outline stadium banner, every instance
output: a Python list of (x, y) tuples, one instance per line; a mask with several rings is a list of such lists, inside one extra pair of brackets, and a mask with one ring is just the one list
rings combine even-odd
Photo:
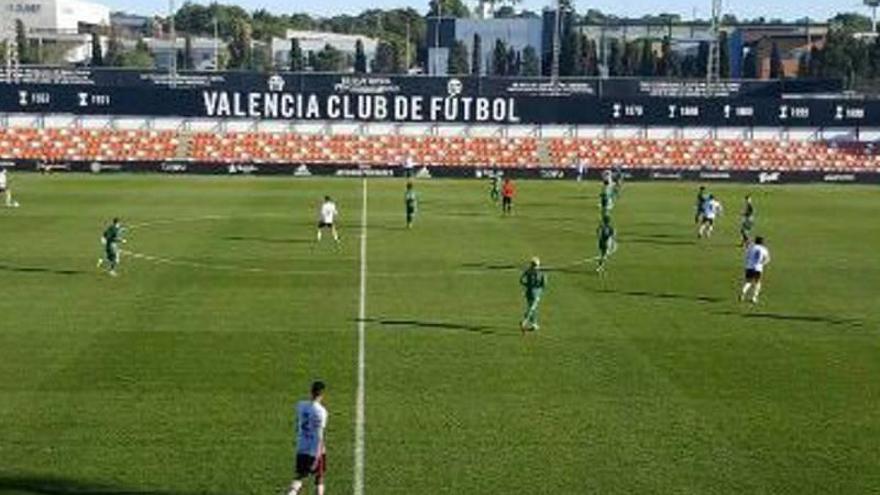
[(557, 82), (539, 78), (496, 78), (262, 73), (244, 72), (198, 72), (173, 75), (165, 73), (115, 70), (22, 68), (17, 78), (0, 82), (0, 112), (146, 117), (410, 123), (535, 124), (736, 127), (847, 127), (880, 126), (880, 100), (847, 99), (839, 95), (810, 93), (835, 87), (830, 82), (792, 84), (773, 81), (714, 82), (652, 79), (563, 79)]
[[(48, 163), (32, 160), (9, 160), (0, 162), (0, 167), (16, 171), (51, 173), (65, 172), (99, 174), (118, 173), (149, 173), (175, 175), (194, 174), (238, 176), (260, 175), (265, 176), (285, 176), (293, 178), (324, 177), (353, 178), (407, 178), (422, 179), (445, 178), (488, 180), (497, 173), (516, 179), (568, 181), (577, 180), (577, 170), (573, 168), (537, 167), (509, 167), (501, 168), (465, 166), (423, 166), (409, 171), (398, 165), (376, 166), (364, 166), (320, 163), (272, 163), (258, 162), (236, 163), (175, 161), (155, 162), (119, 162), (69, 161)], [(838, 184), (880, 184), (880, 172), (840, 172), (808, 171), (688, 169), (674, 168), (619, 169), (625, 181), (644, 182), (722, 182), (772, 185), (777, 184), (817, 183)], [(600, 181), (609, 169), (596, 167), (587, 169), (583, 180)]]

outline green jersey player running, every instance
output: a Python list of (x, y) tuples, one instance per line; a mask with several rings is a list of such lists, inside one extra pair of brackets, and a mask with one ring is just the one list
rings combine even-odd
[(605, 266), (608, 259), (616, 250), (616, 241), (615, 237), (616, 233), (611, 223), (611, 217), (607, 215), (603, 215), (602, 220), (597, 229), (598, 247), (599, 251), (598, 264), (596, 271), (601, 273), (604, 272)]
[(117, 275), (116, 269), (120, 260), (120, 253), (119, 244), (126, 242), (122, 237), (124, 230), (118, 217), (114, 218), (110, 226), (108, 226), (102, 234), (101, 241), (104, 247), (104, 258), (99, 258), (97, 264), (98, 268), (102, 267), (105, 261), (107, 262), (109, 271), (108, 272), (112, 277)]
[(614, 207), (614, 195), (611, 189), (607, 187), (603, 187), (602, 193), (601, 191), (600, 196), (600, 208), (602, 216), (609, 216)]
[(751, 237), (751, 232), (754, 226), (755, 209), (750, 195), (745, 196), (745, 202), (742, 213), (742, 221), (740, 230), (741, 236), (741, 247), (748, 245)]
[(709, 200), (709, 195), (706, 190), (705, 186), (700, 186), (696, 197), (695, 214), (694, 219), (694, 223), (698, 225), (702, 222), (703, 216), (702, 218), (705, 203)]
[(500, 173), (495, 172), (492, 176), (490, 195), (491, 200), (496, 203), (500, 200), (500, 194), (502, 178)]
[(413, 182), (408, 182), (406, 188), (405, 197), (406, 219), (406, 224), (407, 228), (412, 228), (413, 222), (417, 211), (418, 203), (418, 198), (413, 186)]
[(521, 330), (524, 335), (526, 331), (536, 331), (540, 328), (538, 322), (538, 305), (542, 297), (546, 284), (546, 276), (540, 266), (540, 262), (539, 258), (535, 257), (531, 260), (529, 267), (522, 274), (520, 278), (520, 284), (523, 288), (526, 302), (526, 310), (521, 325)]

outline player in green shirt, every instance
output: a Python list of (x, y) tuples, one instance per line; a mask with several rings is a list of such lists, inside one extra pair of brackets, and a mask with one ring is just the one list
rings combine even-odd
[(490, 197), (493, 202), (497, 203), (500, 198), (501, 180), (501, 174), (496, 172), (497, 173), (493, 173), (492, 178), (490, 193)]
[(702, 216), (704, 209), (704, 205), (709, 199), (709, 195), (706, 190), (705, 186), (700, 186), (698, 192), (696, 199), (695, 212), (695, 216), (694, 218), (695, 224), (700, 224), (702, 220)]
[(597, 272), (603, 272), (608, 258), (616, 251), (615, 231), (611, 223), (611, 217), (607, 215), (603, 215), (602, 220), (597, 229), (597, 233), (599, 253)]
[(116, 269), (119, 263), (120, 258), (119, 249), (119, 244), (126, 242), (122, 237), (124, 230), (119, 219), (114, 217), (111, 225), (106, 228), (101, 237), (101, 241), (104, 246), (105, 253), (105, 257), (98, 260), (97, 266), (101, 267), (106, 260), (108, 264), (110, 276), (117, 276)]
[(600, 206), (601, 214), (604, 216), (610, 215), (611, 210), (613, 210), (614, 206), (614, 194), (608, 187), (604, 187), (600, 195)]
[(745, 203), (742, 214), (742, 221), (740, 230), (741, 236), (741, 246), (745, 246), (749, 243), (751, 231), (753, 229), (754, 225), (755, 208), (752, 202), (751, 196), (747, 195), (745, 198)]
[(521, 325), (521, 329), (524, 334), (527, 331), (535, 331), (539, 329), (537, 318), (538, 305), (541, 299), (546, 283), (546, 276), (540, 266), (540, 260), (535, 256), (531, 261), (529, 266), (522, 274), (520, 278), (520, 284), (523, 288), (526, 301), (526, 310)]
[(412, 228), (412, 226), (418, 205), (418, 198), (413, 186), (413, 182), (408, 182), (406, 186), (405, 198), (406, 218), (406, 222), (407, 228)]

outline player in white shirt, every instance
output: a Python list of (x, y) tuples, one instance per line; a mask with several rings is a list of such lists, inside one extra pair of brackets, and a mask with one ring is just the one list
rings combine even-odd
[(762, 275), (765, 268), (770, 262), (770, 255), (769, 251), (765, 245), (763, 237), (757, 236), (753, 244), (747, 248), (745, 259), (745, 281), (740, 294), (740, 301), (745, 301), (750, 290), (753, 291), (750, 300), (754, 305), (758, 302), (758, 298), (761, 291), (761, 285)]
[(338, 244), (339, 238), (335, 225), (335, 219), (338, 215), (338, 210), (336, 205), (332, 200), (330, 196), (325, 196), (324, 201), (319, 210), (319, 217), (317, 227), (317, 241), (322, 241), (322, 231), (325, 229), (330, 229), (334, 239)]
[(11, 190), (9, 186), (7, 173), (5, 168), (0, 168), (0, 192), (4, 197), (4, 203), (6, 207), (15, 207), (19, 204), (13, 200)]
[(716, 218), (723, 212), (723, 205), (712, 195), (709, 196), (703, 205), (702, 215), (698, 231), (698, 238), (710, 237), (712, 235)]
[(325, 388), (325, 384), (319, 380), (312, 384), (311, 391), (311, 399), (300, 401), (296, 407), (297, 448), (296, 455), (296, 474), (287, 495), (298, 495), (303, 485), (303, 481), (310, 476), (314, 475), (317, 495), (324, 495), (324, 476), (326, 467), (325, 437), (324, 432), (327, 424), (328, 414), (322, 403)]

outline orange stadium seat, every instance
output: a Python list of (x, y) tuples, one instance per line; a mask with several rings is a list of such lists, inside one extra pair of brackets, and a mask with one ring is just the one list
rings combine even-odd
[(250, 162), (397, 165), (410, 158), (418, 165), (520, 167), (556, 166), (565, 167), (581, 162), (594, 167), (660, 168), (750, 170), (804, 170), (839, 171), (880, 170), (880, 147), (870, 143), (822, 141), (782, 141), (766, 139), (667, 139), (572, 137), (549, 138), (485, 136), (334, 135), (256, 132), (191, 132), (164, 130), (66, 129), (0, 128), (0, 158), (9, 159), (92, 161), (144, 161), (189, 160), (198, 162), (229, 163)]

